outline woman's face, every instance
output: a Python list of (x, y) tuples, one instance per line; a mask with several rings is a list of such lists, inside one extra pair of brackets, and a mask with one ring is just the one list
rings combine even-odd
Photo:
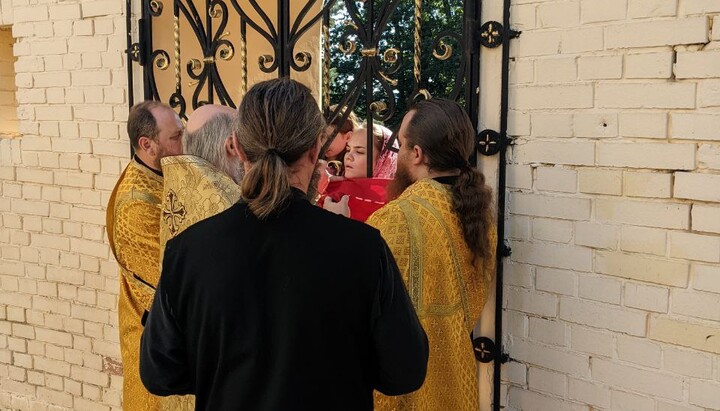
[[(338, 132), (333, 141), (328, 148), (325, 154), (327, 159), (334, 159), (337, 155), (341, 153), (346, 146), (350, 137), (352, 134), (352, 132), (342, 133), (343, 132)], [(336, 128), (332, 125), (326, 127), (325, 131), (327, 138), (331, 138)]]
[[(367, 137), (367, 130), (362, 128), (353, 132), (346, 146), (346, 152), (344, 160), (345, 171), (344, 176), (347, 178), (363, 178), (367, 177), (367, 157), (366, 153)], [(377, 153), (374, 149), (372, 161), (375, 162), (377, 157)]]

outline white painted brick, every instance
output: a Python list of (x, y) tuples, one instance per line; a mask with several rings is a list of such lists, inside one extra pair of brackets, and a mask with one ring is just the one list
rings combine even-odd
[(600, 2), (592, 0), (581, 0), (581, 22), (586, 23), (601, 22), (617, 20), (625, 20), (627, 5), (627, 0), (611, 0)]
[(688, 376), (708, 379), (712, 378), (712, 356), (684, 349), (680, 349), (666, 345), (663, 349), (663, 369), (667, 370), (676, 374)]
[(720, 170), (720, 145), (714, 144), (699, 144), (697, 153), (698, 167), (700, 169), (715, 169)]
[(667, 313), (669, 301), (669, 292), (667, 288), (627, 282), (625, 283), (624, 298), (624, 305), (630, 307), (636, 308), (648, 311)]
[(671, 257), (710, 262), (720, 262), (720, 236), (703, 235), (683, 232), (670, 232), (670, 255)]
[(616, 253), (599, 251), (596, 254), (596, 272), (631, 279), (659, 284), (681, 287), (686, 287), (688, 282), (689, 268), (689, 263), (682, 261), (674, 261), (631, 254)]
[(695, 158), (696, 146), (692, 144), (637, 143), (614, 143), (604, 142), (597, 145), (597, 164), (601, 166), (666, 169), (679, 170), (691, 170), (695, 168)]
[(712, 114), (690, 113), (671, 113), (671, 137), (675, 139), (683, 139), (706, 140), (720, 141), (720, 115)]
[(13, 13), (14, 23), (31, 22), (35, 22), (48, 20), (48, 7), (44, 5), (33, 5), (35, 6), (23, 7), (14, 7)]
[[(72, 78), (73, 86), (95, 86), (99, 85), (106, 86), (112, 84), (111, 74), (109, 70), (85, 70), (77, 72), (72, 72)], [(100, 102), (103, 102), (101, 97)]]
[(527, 384), (527, 368), (525, 364), (514, 362), (510, 362), (503, 364), (503, 368), (502, 375), (503, 381), (508, 381), (514, 384), (523, 385)]
[(618, 137), (618, 117), (616, 113), (578, 113), (574, 115), (573, 121), (574, 137), (580, 137), (601, 138), (614, 137)]
[(527, 112), (523, 112), (515, 110), (510, 110), (508, 113), (508, 134), (515, 136), (524, 135), (530, 135), (530, 116)]
[(611, 390), (611, 409), (615, 411), (655, 411), (655, 402), (652, 397), (642, 396), (622, 391)]
[(716, 324), (701, 324), (695, 323), (657, 316), (651, 316), (648, 331), (648, 337), (654, 340), (692, 348), (713, 353), (720, 354), (720, 338), (716, 338), (720, 333), (720, 327)]
[(642, 227), (630, 226), (622, 226), (621, 233), (620, 248), (625, 251), (652, 254), (660, 256), (666, 256), (667, 240), (666, 230)]
[(510, 50), (511, 57), (524, 57), (548, 55), (554, 55), (559, 54), (562, 33), (559, 31), (529, 31), (524, 34), (523, 41), (515, 44)]
[(586, 55), (588, 56), (581, 55), (578, 59), (578, 79), (583, 80), (614, 79), (619, 79), (622, 77), (623, 65), (623, 57), (620, 55), (598, 56)]
[(555, 317), (557, 313), (557, 296), (550, 294), (534, 292), (525, 289), (509, 288), (506, 292), (506, 301), (507, 309), (547, 317)]
[(593, 27), (591, 28), (585, 28), (566, 30), (562, 30), (562, 36), (560, 46), (561, 53), (579, 53), (599, 50), (603, 50), (604, 46), (603, 35), (603, 29), (600, 27)]
[(720, 4), (713, 0), (683, 0), (680, 4), (680, 14), (699, 14), (716, 12), (720, 12)]
[(697, 290), (708, 291), (720, 294), (720, 266), (716, 265), (706, 265), (693, 262), (691, 270), (693, 281), (692, 279), (693, 288)]
[(509, 400), (507, 409), (512, 411), (519, 410), (550, 411), (586, 411), (587, 407), (577, 404), (541, 394), (536, 392), (523, 390), (517, 387), (509, 387), (508, 392)]
[(566, 325), (562, 322), (546, 320), (541, 318), (531, 317), (529, 319), (529, 338), (536, 341), (546, 343), (551, 345), (564, 346), (566, 345)]
[(656, 78), (671, 78), (672, 73), (674, 54), (671, 50), (666, 52), (631, 54), (626, 55), (625, 60), (625, 78), (632, 78), (645, 79)]
[(532, 29), (536, 27), (536, 10), (537, 8), (535, 4), (530, 4), (526, 5), (512, 5), (510, 10), (511, 26), (524, 30)]
[[(532, 189), (533, 176), (532, 167), (523, 165), (507, 165), (506, 169), (507, 181), (507, 186), (512, 188), (525, 189)], [(127, 153), (127, 148), (124, 144), (122, 148)]]
[(525, 216), (514, 215), (509, 220), (508, 229), (509, 227), (509, 237), (515, 239), (519, 239), (530, 240), (530, 221), (529, 217)]
[(519, 361), (575, 376), (580, 378), (589, 376), (589, 356), (568, 352), (562, 349), (551, 348), (537, 343), (516, 339), (510, 348), (513, 358)]
[(628, 0), (628, 16), (632, 18), (662, 17), (671, 16), (675, 16), (677, 13), (677, 6), (678, 0), (657, 0), (650, 2), (646, 0)]
[(49, 12), (50, 19), (55, 20), (73, 20), (81, 18), (80, 5), (78, 4), (57, 4), (55, 5), (50, 5)]
[(542, 112), (538, 113), (533, 113), (531, 119), (532, 131), (532, 135), (536, 137), (572, 137), (572, 125), (573, 123), (572, 114), (568, 113), (557, 113), (553, 112), (547, 113)]
[(614, 304), (620, 304), (622, 292), (622, 284), (620, 281), (602, 276), (591, 276), (583, 275), (579, 277), (578, 295), (580, 298)]
[(674, 70), (676, 78), (682, 79), (685, 78), (715, 78), (720, 77), (720, 51), (694, 51), (692, 52), (681, 52), (677, 53), (677, 59)]
[(542, 291), (572, 296), (576, 295), (577, 285), (577, 275), (572, 271), (549, 268), (541, 267), (536, 267), (536, 289)]
[(515, 286), (531, 289), (533, 285), (533, 279), (531, 266), (523, 264), (519, 264), (511, 262), (511, 263), (505, 265), (504, 270), (504, 278), (505, 284)]
[(538, 167), (536, 170), (536, 182), (535, 186), (537, 190), (573, 193), (577, 192), (577, 173), (575, 170), (556, 167)]
[(516, 58), (515, 60), (510, 62), (509, 71), (509, 80), (510, 84), (526, 84), (534, 82), (534, 64), (533, 60), (529, 59), (520, 59)]
[(531, 141), (524, 144), (515, 146), (514, 150), (517, 150), (517, 161), (524, 164), (537, 162), (540, 163), (557, 164), (578, 165), (593, 165), (595, 156), (595, 144), (591, 142), (565, 142), (543, 141)]
[(592, 270), (592, 253), (590, 248), (569, 246), (551, 243), (543, 243), (539, 242), (531, 243), (527, 243), (513, 242), (513, 260), (525, 263), (539, 265), (547, 267), (562, 268), (586, 272)]
[(34, 83), (35, 87), (45, 88), (48, 87), (62, 87), (71, 85), (70, 73), (64, 72), (47, 72), (45, 73), (37, 73), (33, 75)]
[(607, 408), (610, 404), (610, 390), (605, 386), (592, 382), (580, 380), (573, 378), (568, 378), (568, 398), (572, 400), (602, 408)]
[(549, 58), (537, 59), (535, 62), (535, 76), (536, 80), (539, 84), (556, 83), (569, 83), (575, 81), (577, 78), (577, 65), (575, 57), (560, 57), (558, 58)]
[[(67, 52), (67, 45), (66, 40), (62, 39), (52, 39), (54, 40), (34, 41), (31, 45), (31, 49), (32, 55), (37, 56), (42, 56), (61, 55)], [(51, 64), (48, 64), (49, 60), (47, 58), (45, 61), (46, 69), (55, 67)]]
[(567, 394), (567, 376), (563, 374), (534, 367), (529, 367), (528, 374), (529, 388), (533, 390), (552, 394), (563, 397)]
[(619, 335), (617, 338), (617, 346), (619, 359), (636, 364), (642, 365), (653, 368), (661, 368), (661, 358), (662, 354), (660, 345), (644, 339)]
[[(549, 109), (572, 108), (589, 108), (593, 107), (593, 96), (594, 94), (592, 85), (557, 85), (553, 86), (545, 86), (517, 87), (510, 90), (510, 99), (513, 103), (514, 109)], [(692, 89), (694, 101), (694, 85)]]
[(657, 371), (649, 371), (638, 368), (623, 365), (601, 359), (593, 359), (592, 364), (591, 363), (593, 379), (623, 389), (628, 389), (643, 394), (675, 400), (683, 400), (683, 382), (682, 378), (667, 374), (662, 374)]
[(528, 323), (528, 319), (527, 315), (519, 312), (513, 311), (507, 311), (503, 317), (503, 329), (514, 336), (519, 338), (523, 338), (527, 336)]
[(611, 225), (586, 222), (575, 222), (575, 244), (594, 248), (607, 249), (615, 249), (617, 246), (618, 231), (616, 226)]
[(122, 13), (122, 3), (112, 0), (96, 0), (92, 1), (82, 1), (82, 14), (84, 18), (111, 15), (118, 15)]
[(623, 84), (615, 83), (600, 83), (597, 87), (595, 99), (598, 107), (609, 108), (695, 108), (696, 96), (696, 85), (692, 83), (627, 83)]
[(672, 292), (671, 312), (682, 315), (715, 321), (720, 321), (720, 295), (713, 293), (708, 293), (696, 291), (673, 289)]
[(627, 310), (612, 305), (577, 299), (566, 297), (560, 297), (560, 307), (559, 318), (568, 322), (625, 333), (638, 336), (644, 336), (646, 332), (646, 314)]
[(654, 227), (684, 229), (689, 229), (690, 206), (687, 204), (679, 204), (643, 201), (634, 201), (597, 198), (595, 201), (596, 205), (596, 217), (598, 221), (607, 222), (615, 222)]
[(675, 174), (674, 197), (679, 198), (691, 199), (716, 202), (720, 202), (720, 175), (693, 173), (683, 173), (679, 172)]
[(641, 197), (664, 198), (671, 198), (672, 194), (673, 178), (672, 174), (666, 173), (657, 173), (635, 172), (625, 171), (623, 181), (623, 190), (626, 196)]
[(712, 409), (720, 409), (720, 383), (694, 379), (690, 381), (689, 390), (689, 403)]
[(539, 4), (537, 7), (537, 18), (538, 28), (564, 28), (578, 25), (580, 14), (580, 4), (575, 1), (570, 1), (568, 2), (555, 2)]
[(608, 49), (665, 46), (670, 46), (684, 44), (705, 43), (708, 39), (708, 21), (704, 16), (692, 18), (625, 23), (620, 25), (609, 26), (605, 28), (605, 45)]
[(591, 203), (589, 199), (585, 199), (566, 197), (557, 197), (532, 194), (528, 194), (516, 192), (511, 194), (510, 201), (510, 207), (511, 213), (542, 217), (576, 220), (587, 220), (590, 216)]
[[(720, 80), (703, 80), (698, 83), (698, 107), (715, 107), (720, 106)], [(717, 18), (718, 21), (717, 26), (720, 32), (720, 18)]]
[(563, 220), (536, 218), (532, 220), (533, 238), (541, 240), (563, 243), (568, 243), (572, 237), (572, 228), (573, 230), (572, 222)]
[(714, 16), (713, 19), (712, 31), (711, 36), (711, 40), (716, 41), (720, 40), (720, 16)]
[(579, 170), (579, 188), (581, 193), (588, 193), (618, 195), (622, 195), (622, 173), (618, 170), (607, 170), (591, 168), (583, 168)]

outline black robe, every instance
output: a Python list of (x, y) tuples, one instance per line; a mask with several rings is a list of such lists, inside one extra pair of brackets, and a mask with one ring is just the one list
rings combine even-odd
[(140, 375), (147, 389), (155, 395), (196, 394), (196, 410), (286, 411), (291, 410), (373, 410), (373, 388), (388, 395), (398, 395), (417, 390), (424, 381), (428, 355), (427, 338), (416, 316), (393, 256), (377, 230), (358, 222), (331, 213), (310, 204), (299, 190), (294, 190), (292, 202), (282, 214), (264, 221), (258, 220), (244, 203), (239, 203), (222, 213), (194, 225), (167, 243), (161, 277), (142, 338), (140, 357)]

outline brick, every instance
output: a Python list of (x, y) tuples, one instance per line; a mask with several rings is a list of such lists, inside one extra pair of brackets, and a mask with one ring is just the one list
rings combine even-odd
[[(112, 81), (110, 70), (84, 70), (77, 72), (72, 72), (72, 78), (73, 86), (104, 86), (111, 85)], [(102, 96), (98, 102), (98, 103), (102, 102)]]
[[(61, 55), (67, 53), (67, 45), (66, 40), (62, 39), (54, 39), (52, 40), (34, 41), (31, 45), (31, 52), (33, 56), (44, 56)], [(46, 69), (54, 67), (48, 64), (48, 58), (45, 59), (46, 65), (45, 63)]]
[(595, 27), (591, 28), (583, 28), (579, 29), (563, 30), (561, 40), (560, 49), (562, 53), (579, 53), (602, 50), (604, 49), (603, 32), (602, 27)]
[(674, 261), (638, 255), (598, 251), (596, 254), (596, 272), (634, 280), (679, 287), (686, 287), (688, 282), (689, 266), (688, 262), (678, 261)]
[(537, 9), (535, 4), (530, 4), (528, 5), (512, 5), (510, 10), (511, 10), (510, 16), (513, 27), (517, 27), (525, 30), (535, 28), (536, 26), (536, 9)]
[(665, 46), (671, 46), (684, 44), (707, 43), (709, 27), (706, 17), (694, 17), (690, 18), (667, 20), (659, 20), (643, 22), (634, 22), (605, 27), (605, 45), (608, 49)]
[[(523, 165), (506, 165), (507, 185), (508, 187), (522, 189), (532, 189), (533, 176), (532, 167)], [(119, 148), (123, 150), (124, 154), (128, 152), (128, 148), (126, 144), (118, 144)], [(104, 154), (101, 152), (93, 151), (97, 154)]]
[[(530, 116), (527, 112), (523, 112), (515, 110), (510, 110), (508, 114), (508, 133), (515, 136), (522, 135), (530, 135)], [(113, 125), (112, 126), (117, 130), (117, 126)], [(116, 137), (119, 138), (119, 135)]]
[(665, 346), (663, 350), (663, 369), (667, 370), (676, 374), (693, 377), (703, 378), (708, 379), (712, 378), (712, 357), (708, 355), (689, 350), (681, 349), (669, 346)]
[(513, 242), (514, 260), (519, 262), (557, 268), (562, 268), (583, 271), (590, 271), (592, 268), (592, 254), (591, 249), (550, 243), (525, 243)]
[(618, 79), (622, 78), (623, 64), (623, 57), (620, 55), (598, 56), (582, 56), (578, 57), (578, 78), (581, 80)]
[(687, 204), (679, 204), (643, 201), (634, 201), (597, 198), (596, 201), (596, 217), (598, 221), (623, 223), (653, 227), (683, 229), (689, 229), (690, 206)]
[(603, 138), (614, 137), (618, 137), (618, 116), (614, 113), (578, 113), (574, 115), (573, 123), (574, 137)]
[(510, 62), (509, 68), (510, 76), (510, 84), (525, 84), (534, 82), (534, 64), (533, 60), (529, 59), (520, 59), (516, 58), (515, 61)]
[(679, 232), (670, 232), (670, 255), (671, 257), (710, 262), (720, 262), (720, 236), (703, 235), (691, 233)]
[(41, 341), (62, 346), (71, 347), (72, 345), (72, 335), (68, 333), (51, 330), (44, 329), (37, 327), (36, 330), (36, 340)]
[(45, 73), (37, 73), (33, 74), (34, 83), (35, 87), (43, 88), (52, 87), (56, 87), (71, 86), (70, 73), (60, 72), (47, 72)]
[[(698, 83), (698, 107), (715, 107), (720, 106), (720, 80), (703, 80)], [(716, 17), (718, 30), (720, 31), (720, 18)]]
[(572, 231), (573, 227), (572, 222), (563, 220), (549, 219), (539, 219), (537, 218), (532, 220), (533, 237), (534, 239), (563, 243), (568, 244), (572, 236)]
[(692, 173), (683, 173), (679, 172), (675, 174), (674, 197), (688, 199), (716, 202), (720, 202), (720, 175)]
[(716, 41), (720, 40), (720, 16), (714, 16), (713, 19), (712, 29), (711, 36), (711, 40)]
[(608, 170), (592, 168), (583, 168), (579, 170), (579, 188), (580, 192), (585, 193), (616, 195), (622, 195), (622, 173), (618, 170)]
[(541, 267), (536, 267), (536, 290), (572, 296), (576, 295), (577, 285), (577, 275), (572, 271), (549, 268)]
[(44, 387), (38, 387), (37, 392), (37, 398), (44, 401), (48, 402), (48, 403), (65, 407), (72, 408), (73, 402), (73, 397), (70, 393), (48, 389)]
[(578, 2), (556, 2), (540, 4), (537, 7), (537, 18), (538, 28), (564, 28), (578, 25), (580, 13), (580, 6)]
[(510, 219), (508, 226), (509, 232), (509, 238), (519, 239), (523, 239), (530, 240), (530, 221), (529, 217), (525, 216), (517, 216), (517, 215)]
[(510, 209), (513, 214), (521, 214), (533, 216), (554, 218), (576, 220), (587, 220), (590, 216), (590, 210), (591, 204), (589, 199), (584, 199), (565, 197), (557, 197), (520, 193), (512, 193), (510, 205)]
[(644, 336), (646, 332), (646, 314), (628, 310), (611, 305), (566, 297), (560, 297), (560, 307), (559, 318), (569, 322), (639, 336)]
[(557, 313), (557, 297), (551, 294), (533, 292), (523, 289), (509, 288), (506, 293), (507, 297), (507, 309), (533, 314), (545, 317), (554, 317)]
[(666, 52), (631, 54), (626, 55), (625, 60), (625, 77), (635, 79), (670, 78), (672, 75), (672, 70), (674, 59), (674, 54), (671, 50)]
[(50, 5), (49, 12), (50, 19), (55, 20), (75, 20), (81, 18), (80, 5), (78, 4), (60, 4), (58, 5)]
[(663, 313), (667, 313), (669, 301), (669, 292), (667, 288), (653, 286), (627, 282), (629, 283), (625, 283), (624, 298), (624, 305), (630, 307), (637, 308), (643, 310)]
[(649, 371), (638, 368), (623, 365), (601, 359), (593, 359), (592, 364), (591, 363), (593, 379), (610, 385), (648, 395), (675, 400), (683, 400), (683, 382), (681, 378), (671, 375), (662, 374), (657, 371)]
[(572, 375), (576, 377), (585, 377), (589, 375), (589, 361), (588, 356), (567, 352), (561, 349), (552, 348), (539, 344), (518, 339), (514, 341), (510, 349), (513, 354), (513, 358), (519, 361)]
[(674, 289), (672, 293), (672, 298), (671, 311), (677, 314), (715, 321), (720, 321), (720, 295), (713, 293), (708, 293), (693, 291)]
[(536, 341), (546, 343), (551, 345), (564, 346), (566, 345), (566, 326), (563, 322), (552, 321), (534, 317), (529, 317), (529, 338)]
[(525, 364), (515, 363), (510, 362), (503, 365), (503, 369), (502, 374), (503, 381), (508, 381), (515, 384), (525, 385), (527, 382), (527, 368)]
[(531, 135), (537, 137), (572, 137), (573, 133), (572, 126), (573, 121), (571, 113), (548, 113), (541, 112), (531, 114), (531, 122), (532, 126)]
[(595, 157), (595, 144), (591, 142), (580, 142), (576, 143), (547, 141), (532, 141), (525, 144), (516, 146), (517, 154), (517, 161), (524, 164), (537, 162), (538, 163), (576, 165), (593, 165)]
[(40, 201), (28, 201), (17, 199), (12, 199), (12, 211), (18, 214), (34, 215), (39, 216), (49, 216), (49, 203)]
[(91, 141), (86, 139), (53, 138), (52, 137), (51, 142), (53, 151), (61, 153), (92, 153)]
[[(561, 86), (543, 86), (521, 87), (513, 88), (510, 92), (515, 109), (550, 109), (573, 108), (589, 108), (593, 107), (593, 87), (590, 85), (565, 85)], [(693, 99), (694, 97), (694, 85), (693, 87)]]
[(36, 22), (48, 20), (48, 7), (43, 5), (33, 5), (35, 6), (23, 7), (14, 7), (13, 13), (14, 23), (31, 22)]
[(75, 114), (75, 119), (87, 120), (96, 121), (110, 121), (114, 120), (112, 107), (100, 106), (91, 106), (88, 105), (84, 106), (76, 107), (74, 112)]
[(677, 59), (674, 70), (676, 78), (680, 79), (687, 78), (715, 78), (720, 77), (720, 51), (693, 51), (691, 52), (681, 52), (677, 53)]
[(695, 263), (693, 263), (691, 270), (693, 281), (692, 279), (693, 288), (697, 290), (709, 291), (720, 294), (720, 266), (716, 265), (706, 265)]
[(602, 276), (579, 276), (578, 296), (581, 298), (613, 304), (619, 305), (621, 300), (622, 290), (622, 285), (619, 281)]
[(597, 87), (595, 99), (597, 107), (606, 108), (678, 108), (695, 108), (696, 98), (696, 85), (692, 83), (627, 83), (623, 84), (615, 83), (599, 83)]
[(561, 57), (559, 58), (548, 58), (536, 59), (535, 64), (536, 80), (538, 84), (557, 83), (567, 83), (575, 81), (577, 78), (577, 65), (575, 57)]
[(610, 404), (610, 390), (603, 385), (587, 381), (580, 380), (573, 378), (568, 378), (568, 398), (572, 400), (602, 408), (607, 408)]
[(611, 225), (586, 222), (575, 222), (575, 244), (595, 248), (612, 250), (617, 248), (618, 231), (616, 226)]
[(536, 170), (536, 181), (535, 185), (536, 189), (546, 191), (551, 191), (571, 193), (575, 193), (577, 190), (577, 172), (574, 170), (556, 167), (538, 167)]
[(651, 316), (648, 337), (654, 340), (692, 348), (703, 351), (720, 354), (720, 328), (716, 325), (705, 325), (656, 316)]
[(655, 411), (655, 400), (646, 396), (642, 396), (622, 391), (612, 390), (611, 393), (611, 410), (654, 411)]
[(720, 409), (720, 389), (720, 383), (694, 379), (690, 381), (689, 390), (689, 403), (712, 409)]
[(720, 115), (693, 113), (671, 113), (671, 137), (674, 139), (682, 139), (705, 140), (720, 141)]
[(508, 409), (517, 410), (557, 411), (583, 411), (587, 409), (586, 407), (556, 398), (544, 395), (536, 392), (523, 390), (517, 387), (511, 387), (509, 390), (509, 405)]
[(661, 358), (662, 354), (660, 345), (650, 341), (643, 339), (619, 335), (617, 339), (618, 358), (624, 361), (652, 368), (661, 368)]
[(666, 230), (642, 227), (630, 226), (623, 226), (621, 232), (620, 248), (624, 251), (651, 254), (662, 256), (666, 256), (667, 242)]
[(19, 167), (16, 171), (16, 177), (17, 181), (34, 183), (45, 184), (52, 184), (53, 179), (51, 171), (36, 169)]
[(82, 14), (84, 18), (101, 16), (112, 15), (118, 15), (122, 14), (122, 4), (113, 0), (97, 0), (93, 1), (82, 1)]
[(623, 190), (625, 195), (633, 197), (672, 198), (672, 187), (673, 185), (672, 174), (664, 173), (630, 172), (624, 172), (623, 179)]
[(526, 36), (523, 42), (518, 42), (515, 47), (510, 48), (511, 57), (524, 57), (548, 55), (555, 55), (559, 53), (561, 38), (561, 31), (528, 31)]
[(589, 0), (581, 0), (581, 22), (586, 23), (601, 22), (617, 20), (624, 20), (626, 15), (627, 0), (611, 0), (600, 2)]
[(628, 17), (633, 18), (663, 17), (670, 16), (675, 16), (677, 13), (677, 6), (678, 0), (656, 0), (652, 2), (649, 2), (645, 0), (628, 0)]
[(663, 169), (678, 170), (691, 170), (695, 168), (695, 156), (696, 148), (694, 144), (636, 143), (602, 143), (597, 146), (597, 164), (601, 166)]
[(712, 144), (698, 144), (698, 150), (697, 154), (698, 168), (701, 169), (707, 169), (707, 168), (720, 170), (720, 145)]
[(713, 0), (683, 0), (681, 3), (681, 14), (699, 14), (716, 12), (720, 12), (720, 4), (719, 4)]
[(564, 397), (567, 393), (567, 376), (559, 373), (533, 367), (529, 367), (528, 374), (529, 388), (535, 391), (539, 391)]

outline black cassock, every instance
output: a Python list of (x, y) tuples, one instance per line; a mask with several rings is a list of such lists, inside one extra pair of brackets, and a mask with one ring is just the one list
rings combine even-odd
[(196, 410), (246, 410), (250, 411), (321, 410), (373, 410), (373, 388), (388, 395), (408, 393), (419, 388), (424, 380), (428, 355), (427, 338), (416, 316), (393, 256), (377, 230), (356, 221), (333, 214), (310, 204), (300, 190), (293, 190), (293, 199), (284, 212), (264, 221), (258, 220), (244, 203), (239, 203), (222, 213), (194, 225), (167, 243), (161, 277), (142, 338), (140, 357), (140, 375), (147, 389), (155, 395), (196, 394)]

